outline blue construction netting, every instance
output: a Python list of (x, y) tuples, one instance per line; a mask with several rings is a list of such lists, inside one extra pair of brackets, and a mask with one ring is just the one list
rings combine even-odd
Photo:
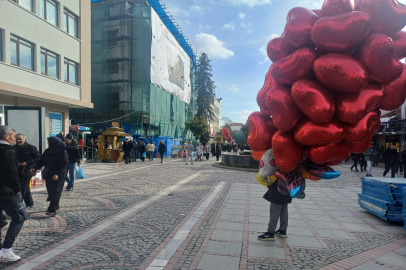
[[(192, 60), (194, 70), (196, 67), (196, 57), (193, 50), (187, 41), (184, 35), (180, 33), (179, 29), (176, 27), (172, 20), (167, 14), (159, 1), (160, 0), (147, 0), (147, 1), (159, 16), (173, 35), (180, 45)], [(91, 3), (101, 2), (104, 0), (91, 0)]]

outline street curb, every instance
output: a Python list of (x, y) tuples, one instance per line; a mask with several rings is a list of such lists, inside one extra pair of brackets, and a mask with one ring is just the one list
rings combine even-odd
[(213, 163), (212, 166), (219, 168), (226, 169), (242, 171), (253, 172), (258, 172), (258, 169), (245, 168), (239, 167), (234, 167), (222, 165), (221, 162), (215, 162), (217, 163)]

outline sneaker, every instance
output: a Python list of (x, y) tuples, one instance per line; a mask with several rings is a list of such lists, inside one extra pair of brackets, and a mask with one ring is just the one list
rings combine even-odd
[(16, 255), (11, 249), (8, 253), (2, 253), (4, 252), (0, 251), (0, 261), (8, 261), (12, 262), (17, 261), (21, 259), (21, 257)]
[(64, 189), (69, 190), (70, 186), (69, 184), (68, 186)]
[(258, 240), (265, 241), (275, 241), (274, 234), (268, 233), (270, 232), (265, 232), (265, 233), (259, 236), (258, 235)]
[(287, 234), (286, 231), (279, 230), (275, 232), (275, 235), (277, 235), (284, 238), (287, 238)]
[(68, 190), (69, 191), (73, 191), (73, 186), (70, 186)]
[(46, 215), (50, 217), (54, 217), (56, 214), (56, 212), (48, 212), (47, 210)]

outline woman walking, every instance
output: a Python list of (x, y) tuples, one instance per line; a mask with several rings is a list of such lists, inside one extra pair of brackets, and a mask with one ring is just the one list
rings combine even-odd
[(155, 148), (155, 146), (152, 140), (151, 140), (149, 144), (146, 147), (146, 151), (148, 152), (150, 161), (153, 161), (154, 154)]
[(144, 142), (141, 142), (140, 148), (139, 152), (140, 151), (141, 160), (144, 162), (145, 161), (146, 151), (146, 147)]
[(209, 160), (211, 150), (211, 146), (209, 142), (208, 141), (205, 147), (206, 160)]
[(219, 142), (217, 142), (217, 144), (215, 146), (215, 153), (217, 160), (218, 162), (219, 160), (219, 158), (221, 154), (221, 147)]
[(161, 140), (159, 144), (158, 151), (160, 155), (161, 159), (161, 165), (163, 162), (164, 155), (166, 151), (166, 146), (163, 140)]
[(64, 184), (67, 171), (68, 163), (68, 155), (65, 149), (64, 144), (59, 138), (55, 137), (49, 137), (48, 142), (49, 146), (39, 160), (31, 170), (33, 172), (43, 167), (45, 167), (42, 172), (42, 176), (45, 181), (48, 194), (47, 201), (51, 201), (50, 202), (46, 215), (52, 217), (56, 215), (56, 212), (59, 208), (59, 204)]

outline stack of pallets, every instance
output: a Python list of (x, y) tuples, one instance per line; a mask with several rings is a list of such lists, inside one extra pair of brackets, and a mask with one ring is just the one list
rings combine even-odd
[(360, 207), (364, 209), (386, 221), (403, 222), (404, 216), (405, 213), (402, 213), (404, 202), (403, 188), (406, 188), (406, 179), (377, 178), (372, 178), (366, 177), (361, 179), (362, 185), (362, 193), (358, 195), (358, 200)]

